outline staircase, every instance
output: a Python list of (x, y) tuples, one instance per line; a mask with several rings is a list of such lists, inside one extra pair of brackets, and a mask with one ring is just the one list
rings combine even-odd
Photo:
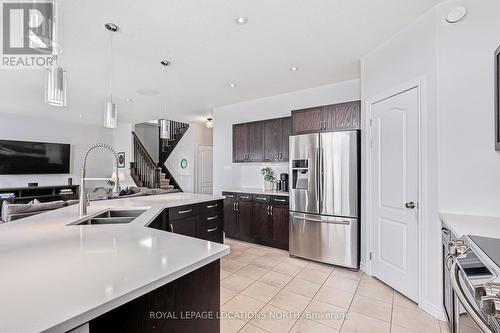
[[(133, 140), (133, 146), (134, 162), (131, 162), (130, 169), (130, 173), (136, 185), (140, 187), (156, 188), (183, 191), (165, 164), (168, 158), (189, 127), (189, 124), (172, 121), (168, 121), (169, 137), (164, 139), (159, 138), (159, 163), (155, 162), (134, 131), (132, 132)], [(160, 136), (159, 131), (157, 136)]]
[(169, 130), (169, 138), (164, 139), (160, 138), (159, 147), (159, 167), (161, 168), (161, 172), (170, 180), (170, 184), (176, 189), (182, 190), (175, 178), (168, 169), (165, 164), (168, 158), (184, 135), (189, 127), (189, 124), (173, 121), (167, 121)]
[(131, 176), (138, 187), (157, 188), (166, 189), (170, 190), (175, 188), (170, 183), (170, 181), (167, 176), (149, 154), (135, 132), (132, 132), (133, 140), (133, 146), (134, 162), (131, 162), (130, 171)]

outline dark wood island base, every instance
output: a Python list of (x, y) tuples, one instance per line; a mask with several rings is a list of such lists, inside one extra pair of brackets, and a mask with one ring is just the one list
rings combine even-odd
[(220, 307), (220, 261), (218, 260), (207, 265), (125, 304), (102, 315), (90, 321), (90, 333), (111, 332), (132, 333), (164, 332), (173, 333), (220, 333), (219, 313)]

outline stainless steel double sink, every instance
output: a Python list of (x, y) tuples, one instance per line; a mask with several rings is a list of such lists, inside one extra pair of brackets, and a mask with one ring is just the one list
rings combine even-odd
[(147, 210), (132, 209), (128, 210), (109, 210), (92, 217), (86, 220), (71, 224), (69, 225), (93, 225), (116, 224), (123, 224), (130, 223), (146, 211)]

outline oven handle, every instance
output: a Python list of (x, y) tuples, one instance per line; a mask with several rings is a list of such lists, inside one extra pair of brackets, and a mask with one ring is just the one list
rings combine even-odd
[(474, 308), (469, 302), (462, 288), (459, 283), (459, 268), (457, 262), (458, 261), (454, 261), (451, 267), (450, 275), (450, 279), (452, 284), (452, 287), (456, 296), (459, 300), (461, 304), (476, 325), (480, 328), (483, 333), (494, 333), (488, 326), (482, 317), (477, 312)]

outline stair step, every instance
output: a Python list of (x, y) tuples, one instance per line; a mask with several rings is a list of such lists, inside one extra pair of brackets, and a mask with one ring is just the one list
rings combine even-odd
[(164, 186), (160, 186), (161, 189), (165, 189), (169, 190), (170, 189), (174, 189), (174, 186), (172, 185), (166, 185)]
[(161, 179), (160, 182), (161, 186), (168, 185), (170, 184), (170, 179)]

